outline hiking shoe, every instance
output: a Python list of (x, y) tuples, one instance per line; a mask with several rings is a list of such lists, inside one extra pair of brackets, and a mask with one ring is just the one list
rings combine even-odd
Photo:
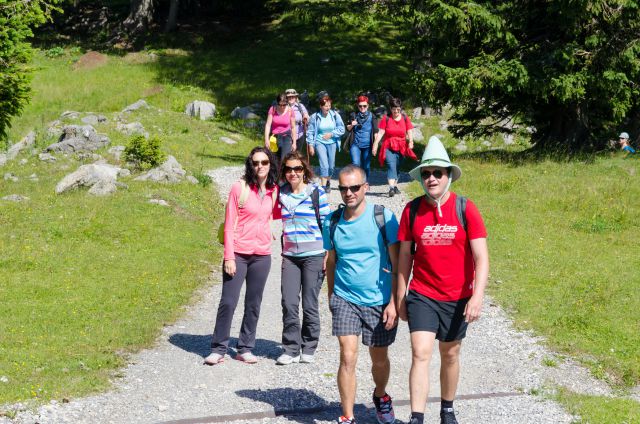
[(384, 397), (379, 398), (375, 396), (375, 390), (372, 397), (376, 411), (376, 416), (378, 423), (383, 424), (391, 424), (395, 423), (395, 416), (392, 404), (392, 400), (390, 396), (385, 393)]
[(441, 423), (442, 424), (458, 424), (458, 420), (457, 422), (455, 415), (454, 410), (453, 408), (443, 408), (440, 413)]
[(393, 187), (395, 194), (399, 194), (401, 193), (398, 187), (396, 186), (394, 186), (394, 189)]
[(412, 413), (408, 422), (408, 424), (424, 424), (424, 420), (414, 416), (413, 413)]
[(390, 187), (388, 194), (389, 197), (393, 197), (395, 195), (395, 191), (393, 187)]
[(300, 359), (300, 363), (313, 363), (315, 360), (315, 358), (313, 354), (301, 354)]
[(224, 355), (222, 355), (218, 353), (210, 353), (204, 360), (204, 364), (209, 365), (215, 365), (224, 362)]
[(258, 362), (258, 358), (250, 352), (244, 352), (246, 353), (237, 354), (235, 358), (237, 360), (244, 362), (248, 364), (254, 364)]
[(294, 357), (285, 353), (283, 353), (277, 358), (276, 363), (278, 365), (288, 365), (294, 363), (296, 363), (300, 361), (300, 357), (299, 355)]
[(356, 421), (354, 417), (348, 418), (344, 416), (340, 416), (337, 421), (338, 424), (356, 424)]

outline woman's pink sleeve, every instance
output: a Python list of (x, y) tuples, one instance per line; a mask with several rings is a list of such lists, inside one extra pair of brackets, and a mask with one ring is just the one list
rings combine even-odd
[(238, 217), (238, 203), (239, 193), (241, 189), (241, 183), (235, 183), (232, 187), (230, 191), (226, 207), (225, 215), (224, 236), (224, 260), (235, 260), (234, 247), (234, 242), (236, 221)]

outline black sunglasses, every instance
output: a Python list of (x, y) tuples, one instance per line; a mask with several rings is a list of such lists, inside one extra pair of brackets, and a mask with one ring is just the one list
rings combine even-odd
[(284, 172), (285, 174), (290, 172), (292, 171), (298, 173), (300, 173), (304, 171), (304, 167), (302, 165), (298, 165), (293, 167), (287, 166), (284, 167)]
[(263, 160), (259, 161), (253, 160), (252, 163), (254, 167), (256, 167), (260, 165), (265, 166), (269, 165), (270, 163), (270, 161), (268, 160)]
[(286, 106), (289, 104), (287, 103), (278, 103), (279, 106)]
[(359, 191), (364, 184), (365, 183), (356, 185), (348, 186), (343, 186), (339, 185), (338, 188), (341, 193), (345, 193), (349, 190), (353, 193), (355, 193)]
[(427, 171), (420, 172), (423, 179), (428, 179), (433, 175), (436, 179), (440, 179), (444, 175), (443, 171), (439, 170), (434, 170), (433, 172)]
[(359, 103), (358, 107), (360, 108), (364, 108), (368, 107), (368, 104), (360, 105)]

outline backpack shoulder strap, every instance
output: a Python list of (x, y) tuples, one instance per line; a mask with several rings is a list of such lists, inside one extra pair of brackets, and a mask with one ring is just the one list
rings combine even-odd
[(381, 205), (375, 204), (374, 207), (374, 218), (378, 227), (382, 237), (386, 255), (387, 259), (387, 265), (382, 268), (386, 272), (392, 272), (392, 264), (390, 258), (388, 244), (388, 240), (386, 232), (386, 223), (384, 213), (385, 208)]
[[(420, 196), (410, 201), (409, 219), (409, 223), (410, 229), (412, 231), (420, 204), (424, 196)], [(416, 248), (415, 241), (412, 241), (411, 250), (411, 254), (415, 254)]]
[(459, 196), (459, 194), (456, 198), (456, 213), (457, 217), (466, 233), (467, 228), (466, 213), (467, 198), (464, 196)]
[(322, 220), (320, 214), (320, 210), (319, 199), (320, 195), (317, 187), (312, 191), (311, 196), (311, 198), (313, 207), (320, 232), (322, 232)]
[(248, 184), (247, 184), (245, 180), (242, 179), (240, 180), (241, 184), (241, 190), (238, 203), (238, 208), (240, 209), (244, 208), (244, 206), (247, 200), (250, 193), (250, 188)]
[(330, 229), (329, 233), (331, 245), (334, 250), (335, 250), (335, 246), (334, 241), (335, 231), (339, 221), (343, 214), (344, 208), (344, 204), (342, 204), (337, 207), (339, 208), (335, 210), (331, 216), (330, 221)]

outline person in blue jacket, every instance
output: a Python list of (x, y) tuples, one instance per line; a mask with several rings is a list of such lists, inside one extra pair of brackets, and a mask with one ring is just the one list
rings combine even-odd
[(330, 182), (335, 166), (335, 157), (336, 153), (340, 148), (340, 140), (345, 131), (345, 127), (342, 119), (338, 113), (331, 109), (332, 103), (331, 99), (328, 94), (324, 93), (319, 100), (320, 111), (316, 112), (310, 117), (306, 136), (310, 155), (313, 156), (317, 153), (320, 169), (320, 175), (321, 185), (325, 187), (325, 191), (329, 193), (331, 189)]
[(623, 132), (619, 135), (620, 145), (621, 145), (621, 149), (629, 154), (635, 154), (636, 150), (629, 144), (629, 135), (627, 132)]

